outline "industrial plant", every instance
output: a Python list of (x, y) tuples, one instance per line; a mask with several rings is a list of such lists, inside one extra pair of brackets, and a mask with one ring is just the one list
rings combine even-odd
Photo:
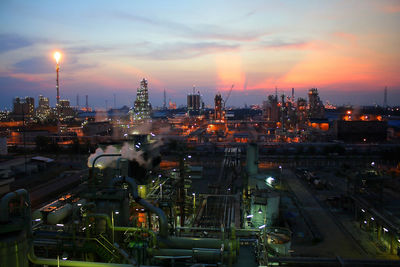
[[(398, 146), (394, 143), (379, 148), (370, 142), (388, 139), (383, 133), (389, 117), (356, 112), (348, 107), (333, 123), (325, 117), (331, 111), (323, 106), (316, 88), (309, 89), (309, 104), (303, 99), (294, 100), (294, 88), (291, 97), (269, 95), (262, 112), (251, 109), (244, 115), (226, 107), (233, 85), (225, 98), (219, 93), (214, 96), (214, 109), (206, 111), (199, 92), (188, 94), (187, 113), (181, 113), (163, 109), (165, 116), (154, 116), (149, 100), (147, 79), (142, 79), (132, 108), (100, 119), (79, 118), (76, 114), (90, 112), (74, 110), (73, 120), (83, 121), (78, 125), (65, 117), (64, 101), (60, 100), (53, 111), (49, 106), (49, 99), (39, 96), (39, 114), (54, 114), (56, 123), (51, 136), (42, 131), (29, 131), (29, 127), (44, 127), (34, 121), (34, 98), (14, 101), (15, 114), (23, 113), (22, 124), (4, 124), (15, 131), (5, 143), (5, 154), (15, 155), (3, 159), (0, 210), (1, 219), (0, 260), (1, 266), (262, 266), (278, 265), (299, 266), (363, 266), (370, 265), (389, 266), (398, 264), (399, 232), (395, 211), (388, 201), (396, 199), (395, 188), (398, 175), (398, 160), (393, 153)], [(328, 142), (333, 128), (337, 129), (339, 138), (348, 143)], [(346, 123), (357, 123), (360, 135), (349, 128)], [(361, 129), (373, 124), (376, 130), (367, 132)], [(310, 138), (319, 139), (319, 143), (309, 142)], [(378, 208), (374, 203), (375, 199), (382, 205)], [(32, 140), (31, 133), (38, 134)]]

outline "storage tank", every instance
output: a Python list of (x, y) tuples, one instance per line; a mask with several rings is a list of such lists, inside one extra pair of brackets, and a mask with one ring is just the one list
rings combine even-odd
[(247, 147), (247, 157), (246, 168), (249, 175), (256, 175), (258, 172), (258, 147), (256, 143), (250, 143)]
[[(27, 256), (29, 248), (28, 243), (28, 239), (25, 230), (21, 230), (18, 234), (9, 235), (1, 234), (0, 237), (0, 266), (27, 267), (29, 266), (29, 264)], [(9, 224), (7, 225), (2, 225), (3, 230), (11, 225)]]

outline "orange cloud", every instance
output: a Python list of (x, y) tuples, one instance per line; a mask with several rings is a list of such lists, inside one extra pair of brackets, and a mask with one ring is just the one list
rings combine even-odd
[(344, 32), (336, 32), (333, 34), (334, 36), (347, 41), (354, 45), (356, 44), (357, 40), (357, 36), (353, 34)]
[(359, 59), (336, 55), (332, 55), (321, 53), (309, 57), (295, 66), (283, 77), (282, 82), (285, 84), (291, 84), (294, 86), (304, 86), (325, 85), (340, 82), (365, 82), (377, 80), (373, 64), (366, 62), (360, 62)]
[(217, 82), (218, 90), (226, 90), (230, 89), (231, 85), (234, 84), (236, 90), (244, 90), (246, 80), (246, 76), (243, 70), (242, 63), (242, 59), (240, 53), (223, 53), (217, 54), (215, 58), (216, 62), (216, 68), (218, 81)]
[(36, 74), (18, 73), (9, 73), (8, 75), (11, 77), (21, 79), (28, 82), (43, 82), (49, 79), (49, 75), (45, 74)]
[(383, 12), (391, 14), (394, 13), (399, 13), (400, 11), (400, 4), (394, 4), (392, 5), (387, 5), (382, 7)]

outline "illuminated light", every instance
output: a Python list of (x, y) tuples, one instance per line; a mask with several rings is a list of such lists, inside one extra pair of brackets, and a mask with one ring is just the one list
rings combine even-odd
[(54, 53), (54, 57), (55, 59), (57, 64), (58, 64), (61, 57), (61, 53), (57, 51)]
[(363, 209), (360, 210), (363, 212), (365, 212), (365, 210)]
[(56, 226), (63, 227), (65, 225), (63, 224), (56, 224)]
[(263, 213), (262, 212), (261, 206), (258, 211), (259, 214)]
[(247, 215), (246, 218), (251, 218), (255, 215), (249, 214), (251, 215)]
[(42, 220), (40, 218), (33, 220), (37, 222), (40, 221)]
[(266, 180), (266, 181), (269, 185), (273, 185), (272, 184), (275, 179), (272, 177), (268, 177)]
[(349, 110), (345, 113), (350, 114), (352, 113), (351, 110)]
[(371, 165), (372, 167), (375, 166), (375, 162), (371, 162)]
[(156, 180), (152, 180), (152, 183), (156, 182), (154, 181)]
[(193, 196), (195, 196), (195, 193), (192, 193)]
[(135, 145), (136, 148), (140, 148), (139, 145)]
[(154, 138), (155, 134), (151, 133), (150, 133), (152, 137), (153, 136)]
[(261, 229), (265, 228), (266, 225), (262, 225), (258, 228)]
[(115, 211), (115, 214), (118, 215), (119, 213), (119, 211)]
[(82, 206), (82, 204), (80, 203), (78, 203), (77, 206)]
[(400, 239), (396, 240), (399, 242), (400, 242)]
[(68, 255), (65, 251), (62, 256), (62, 260), (67, 260), (68, 259)]
[(375, 218), (371, 217), (371, 220), (374, 221), (374, 219)]
[(364, 223), (367, 224), (367, 222), (368, 221), (364, 220)]
[(382, 229), (386, 232), (388, 232), (388, 229), (384, 228)]
[(189, 160), (192, 156), (190, 155), (188, 155)]

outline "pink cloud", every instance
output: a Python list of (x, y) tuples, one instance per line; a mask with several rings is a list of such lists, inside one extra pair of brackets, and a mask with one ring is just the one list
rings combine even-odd
[(342, 32), (337, 32), (333, 33), (333, 34), (335, 38), (336, 37), (347, 41), (354, 45), (356, 43), (357, 39), (358, 39), (356, 35), (350, 33)]
[(391, 14), (394, 13), (400, 13), (400, 3), (396, 4), (388, 5), (382, 7), (383, 12)]

